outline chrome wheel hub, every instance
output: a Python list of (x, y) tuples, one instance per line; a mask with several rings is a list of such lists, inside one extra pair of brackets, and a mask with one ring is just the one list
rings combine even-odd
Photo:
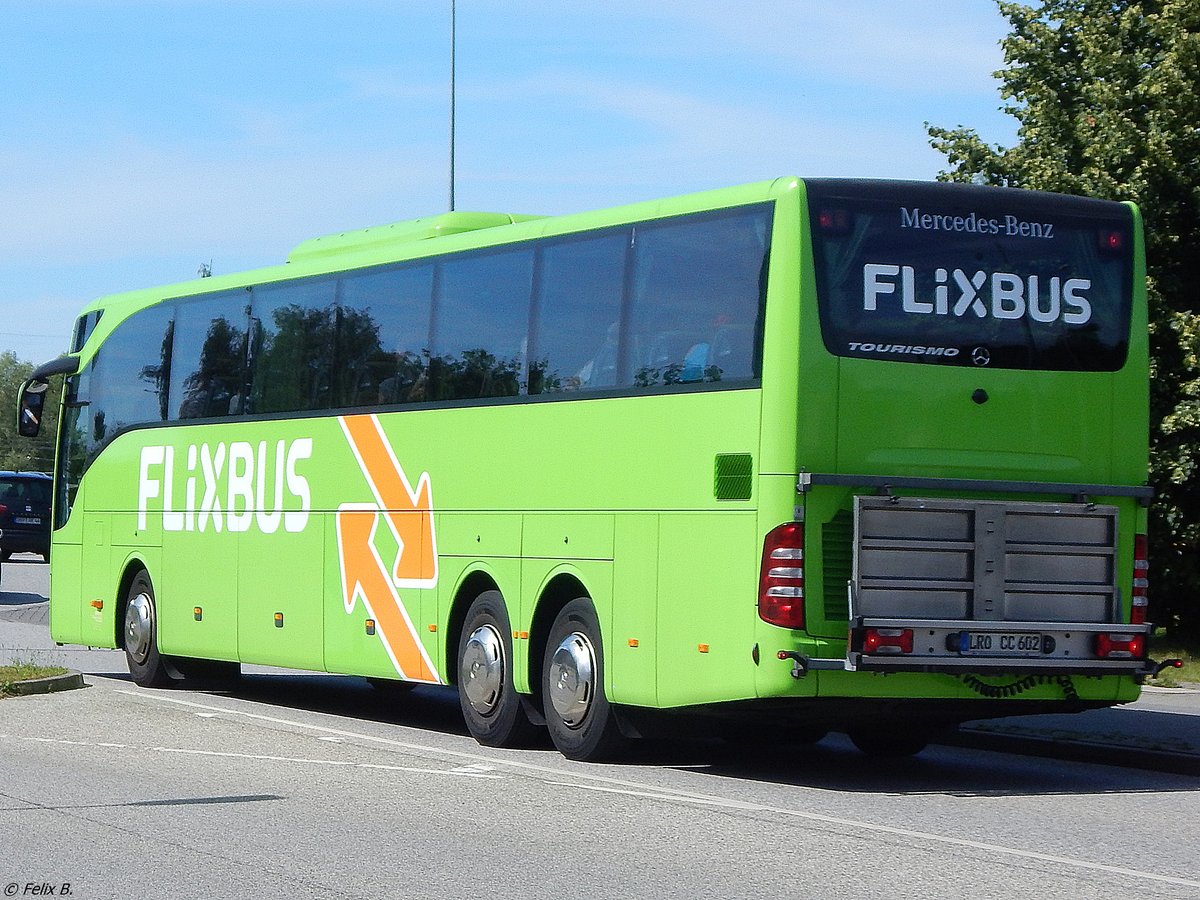
[(578, 728), (585, 720), (595, 695), (596, 682), (595, 650), (586, 635), (576, 632), (567, 636), (554, 651), (548, 673), (550, 701), (556, 713), (568, 727)]
[(482, 715), (488, 715), (494, 711), (500, 700), (505, 677), (504, 664), (504, 643), (499, 633), (491, 624), (478, 627), (468, 638), (462, 657), (460, 672), (460, 686), (472, 708)]
[(153, 608), (151, 599), (147, 593), (143, 592), (128, 601), (125, 617), (125, 647), (129, 655), (139, 664), (144, 663), (149, 656), (153, 637)]

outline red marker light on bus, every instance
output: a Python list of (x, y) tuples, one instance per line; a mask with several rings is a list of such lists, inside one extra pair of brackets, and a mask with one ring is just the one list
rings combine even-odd
[(821, 231), (837, 234), (848, 233), (851, 229), (852, 220), (849, 212), (844, 209), (823, 209), (817, 212), (817, 224)]
[(1125, 235), (1120, 231), (1104, 231), (1099, 234), (1099, 244), (1101, 252), (1108, 254), (1118, 254), (1124, 249), (1125, 243)]

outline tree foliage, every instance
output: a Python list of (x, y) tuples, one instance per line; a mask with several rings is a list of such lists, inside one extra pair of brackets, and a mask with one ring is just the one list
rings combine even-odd
[(1152, 609), (1156, 621), (1193, 635), (1200, 634), (1200, 306), (1200, 283), (1193, 258), (1200, 243), (1200, 0), (1043, 0), (1033, 5), (996, 0), (1012, 31), (1003, 41), (1006, 67), (997, 72), (1005, 111), (1019, 121), (1018, 144), (1009, 148), (987, 144), (973, 128), (928, 127), (932, 145), (946, 156), (950, 166), (943, 180), (1029, 188), (1138, 202), (1146, 221), (1152, 365), (1151, 394), (1151, 480), (1157, 490), (1150, 535), (1154, 577)]
[(10, 350), (0, 354), (0, 470), (33, 471), (51, 472), (53, 467), (55, 434), (57, 430), (59, 393), (62, 385), (62, 378), (52, 378), (44, 409), (42, 429), (38, 439), (29, 439), (18, 436), (16, 426), (16, 413), (17, 397), (20, 386), (30, 375), (34, 368), (32, 364), (21, 360)]

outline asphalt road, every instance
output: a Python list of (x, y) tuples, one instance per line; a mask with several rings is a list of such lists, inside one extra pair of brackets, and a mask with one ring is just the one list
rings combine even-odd
[[(74, 897), (208, 898), (445, 897), (809, 897), (1199, 897), (1200, 779), (952, 747), (932, 747), (915, 759), (884, 765), (860, 755), (836, 735), (813, 747), (759, 754), (717, 743), (647, 744), (621, 765), (573, 764), (546, 747), (507, 752), (482, 748), (466, 735), (450, 690), (422, 687), (399, 699), (377, 694), (359, 678), (250, 674), (233, 694), (137, 688), (121, 675), (90, 676), (88, 690), (0, 701), (0, 885), (5, 896), (48, 896), (43, 884)], [(5, 564), (0, 616), (32, 607), (11, 601), (11, 569)]]

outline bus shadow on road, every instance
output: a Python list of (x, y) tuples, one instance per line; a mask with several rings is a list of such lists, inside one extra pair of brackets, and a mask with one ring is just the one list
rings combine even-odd
[(858, 751), (844, 735), (833, 734), (816, 744), (805, 746), (782, 746), (772, 751), (760, 746), (746, 748), (733, 745), (713, 748), (713, 758), (706, 764), (676, 766), (720, 778), (796, 786), (842, 792), (905, 796), (936, 795), (969, 798), (1195, 792), (1199, 785), (1194, 778), (1109, 766), (1099, 767), (1067, 760), (1054, 760), (1016, 754), (932, 745), (916, 756), (905, 758), (870, 757)]
[[(468, 734), (459, 709), (456, 689), (449, 687), (430, 685), (407, 688), (402, 686), (374, 688), (362, 677), (319, 674), (242, 674), (234, 685), (219, 690), (198, 682), (196, 688), (271, 706), (280, 709), (307, 711), (460, 736)], [(179, 690), (193, 690), (191, 683)]]
[[(1102, 767), (991, 751), (933, 745), (914, 757), (890, 759), (868, 756), (856, 750), (847, 737), (835, 733), (814, 744), (743, 742), (702, 737), (638, 740), (607, 770), (619, 772), (622, 767), (659, 767), (691, 772), (716, 779), (811, 788), (846, 793), (907, 796), (937, 795), (967, 798), (1195, 792), (1198, 784), (1194, 778), (1107, 766)], [(454, 687), (426, 685), (411, 688), (375, 689), (362, 677), (319, 674), (253, 674), (244, 674), (231, 688), (217, 689), (199, 684), (170, 691), (194, 696), (223, 695), (283, 710), (303, 711), (468, 738)], [(547, 736), (529, 747), (531, 762), (553, 748)], [(128, 681), (128, 675), (104, 675), (100, 677)]]

